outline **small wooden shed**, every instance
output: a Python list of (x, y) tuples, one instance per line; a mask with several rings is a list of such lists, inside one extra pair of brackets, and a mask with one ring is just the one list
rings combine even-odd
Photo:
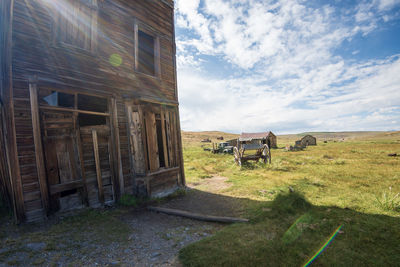
[(277, 148), (277, 139), (275, 135), (270, 131), (266, 132), (254, 133), (241, 133), (240, 138), (239, 136), (239, 141), (244, 142), (251, 144), (267, 144), (271, 148)]
[(41, 220), (51, 213), (86, 206), (94, 207), (115, 202), (124, 194), (148, 196), (160, 196), (168, 194), (185, 184), (183, 165), (176, 76), (174, 17), (174, 0), (133, 1), (125, 0), (1, 0), (0, 6), (0, 188), (9, 197), (17, 222)]
[(306, 147), (312, 145), (317, 145), (316, 138), (310, 135), (307, 135), (305, 136), (299, 140), (295, 142), (295, 145), (301, 147)]

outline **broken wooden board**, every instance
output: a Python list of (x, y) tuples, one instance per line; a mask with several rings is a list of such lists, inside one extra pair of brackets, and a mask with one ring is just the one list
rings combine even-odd
[(196, 213), (180, 210), (168, 208), (156, 207), (151, 206), (147, 208), (147, 209), (151, 211), (159, 212), (167, 214), (172, 215), (180, 216), (203, 221), (215, 222), (230, 223), (245, 222), (249, 222), (249, 219), (231, 217), (215, 216)]

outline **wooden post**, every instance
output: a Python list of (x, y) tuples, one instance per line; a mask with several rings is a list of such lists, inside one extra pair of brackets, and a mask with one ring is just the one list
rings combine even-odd
[(185, 177), (184, 168), (183, 154), (182, 150), (183, 150), (182, 144), (181, 133), (180, 124), (179, 111), (179, 107), (176, 107), (176, 119), (177, 135), (178, 151), (179, 157), (178, 164), (180, 165), (181, 175), (181, 184), (182, 186), (186, 186), (186, 181)]
[[(178, 141), (177, 139), (179, 150), (179, 156), (180, 160), (178, 161), (180, 166), (181, 172), (181, 185), (183, 186), (187, 185), (186, 184), (184, 169), (184, 165), (182, 149), (182, 142), (180, 124), (179, 106), (177, 106), (176, 108), (177, 114), (176, 112), (177, 124), (177, 135)], [(176, 56), (176, 52), (175, 31), (175, 25), (176, 24), (172, 23), (173, 41), (173, 58), (174, 74), (175, 94), (175, 100), (178, 101), (177, 78), (177, 71)], [(174, 9), (172, 6), (171, 11), (173, 20), (174, 22)]]
[(93, 145), (95, 161), (96, 169), (97, 180), (98, 186), (98, 193), (99, 199), (102, 204), (104, 204), (104, 192), (102, 178), (101, 170), (99, 153), (98, 144), (97, 132), (96, 130), (92, 130)]
[(110, 113), (111, 113), (110, 119), (111, 123), (111, 142), (113, 151), (111, 152), (114, 156), (113, 165), (115, 171), (114, 172), (115, 181), (113, 181), (114, 185), (119, 186), (119, 191), (116, 195), (117, 200), (120, 196), (125, 193), (124, 186), (124, 179), (123, 174), (121, 157), (120, 140), (118, 124), (117, 102), (115, 98), (111, 98), (111, 109)]
[(43, 148), (42, 143), (42, 139), (40, 127), (40, 120), (38, 99), (37, 82), (37, 77), (30, 78), (29, 85), (30, 97), (31, 111), (33, 132), (34, 144), (35, 148), (36, 166), (40, 189), (42, 202), (46, 215), (49, 210), (49, 194), (47, 184), (46, 172), (44, 158)]

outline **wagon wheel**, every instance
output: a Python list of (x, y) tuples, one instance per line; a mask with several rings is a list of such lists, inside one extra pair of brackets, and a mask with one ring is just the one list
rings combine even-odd
[(271, 154), (270, 149), (267, 144), (264, 144), (264, 145), (262, 149), (262, 158), (264, 163), (271, 163)]
[(233, 149), (234, 159), (236, 164), (240, 166), (241, 166), (241, 159), (239, 151), (237, 147), (234, 147)]

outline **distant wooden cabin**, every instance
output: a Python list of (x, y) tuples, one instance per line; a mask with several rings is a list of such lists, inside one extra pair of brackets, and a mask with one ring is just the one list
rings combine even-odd
[(1, 41), (0, 54), (1, 92), (0, 172), (1, 186), (8, 195), (18, 222), (41, 220), (51, 213), (87, 206), (94, 207), (115, 202), (124, 194), (148, 196), (163, 196), (185, 184), (182, 155), (176, 76), (173, 0), (132, 1), (123, 0), (2, 0), (0, 4), (0, 27)]
[(238, 139), (237, 138), (235, 139), (228, 140), (225, 142), (229, 143), (230, 146), (237, 146), (238, 144)]
[(312, 145), (317, 145), (316, 138), (310, 135), (307, 135), (305, 136), (299, 140), (295, 142), (295, 145), (299, 147), (306, 147)]
[(268, 131), (269, 132), (253, 133), (242, 133), (239, 138), (239, 141), (243, 141), (250, 144), (267, 144), (271, 148), (277, 148), (277, 139), (275, 135), (272, 132)]

